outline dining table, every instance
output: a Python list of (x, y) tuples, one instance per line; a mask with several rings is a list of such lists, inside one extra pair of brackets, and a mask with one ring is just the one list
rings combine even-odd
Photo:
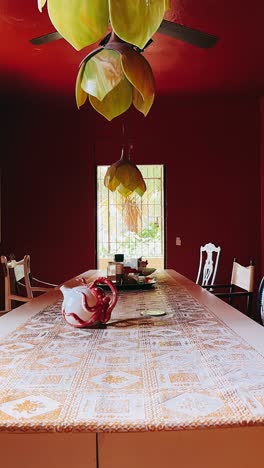
[[(60, 289), (56, 288), (11, 311), (0, 318), (0, 459), (2, 468), (162, 468), (252, 468), (263, 468), (264, 412), (264, 328), (228, 304), (174, 270), (168, 269), (155, 272), (156, 283), (151, 286), (118, 290), (118, 302), (107, 325), (90, 328), (73, 328), (65, 321), (61, 311), (63, 298)], [(97, 270), (89, 270), (66, 282), (67, 287), (75, 287), (83, 277), (88, 284), (104, 274)]]

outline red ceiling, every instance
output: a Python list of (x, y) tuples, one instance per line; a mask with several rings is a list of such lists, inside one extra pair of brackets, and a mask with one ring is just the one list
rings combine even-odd
[[(219, 41), (213, 49), (203, 50), (171, 38), (158, 34), (154, 35), (154, 42), (144, 54), (151, 64), (155, 75), (158, 93), (172, 93), (178, 95), (233, 93), (259, 95), (263, 94), (264, 84), (264, 0), (172, 0), (172, 8), (167, 17), (180, 23), (219, 36)], [(78, 64), (91, 48), (78, 52), (63, 40), (37, 47), (30, 44), (29, 39), (54, 30), (45, 11), (41, 15), (37, 8), (37, 0), (0, 0), (0, 28), (1, 34), (0, 57), (0, 70), (1, 92), (16, 88), (20, 89), (21, 85), (44, 90), (55, 89), (57, 93), (73, 93)]]

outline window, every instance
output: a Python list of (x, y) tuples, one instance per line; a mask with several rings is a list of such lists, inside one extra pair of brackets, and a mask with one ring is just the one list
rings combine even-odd
[(158, 268), (164, 268), (164, 191), (163, 174), (164, 170), (162, 165), (138, 165), (146, 183), (147, 189), (143, 197), (133, 194), (126, 198), (122, 197), (118, 192), (112, 192), (105, 188), (103, 181), (108, 166), (97, 166), (97, 268), (105, 270), (108, 261), (113, 259), (114, 253), (123, 253), (126, 258), (137, 258), (141, 257), (148, 260), (148, 266)]

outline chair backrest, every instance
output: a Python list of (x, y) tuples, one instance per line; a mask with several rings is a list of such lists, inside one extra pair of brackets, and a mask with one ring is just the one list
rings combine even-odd
[[(247, 315), (251, 317), (252, 311), (253, 298), (254, 278), (254, 272), (255, 270), (254, 263), (251, 259), (249, 266), (245, 267), (239, 264), (235, 257), (233, 264), (231, 279), (230, 292), (231, 293), (230, 297), (230, 301), (229, 301), (232, 306), (232, 300), (241, 295), (247, 296)], [(238, 291), (234, 291), (237, 287), (243, 290), (242, 292)]]
[(253, 292), (254, 282), (254, 270), (255, 268), (252, 261), (251, 261), (249, 266), (245, 267), (241, 265), (234, 259), (231, 278), (231, 284), (251, 293)]
[[(6, 256), (1, 256), (1, 262), (3, 269), (4, 275), (5, 297), (5, 311), (11, 311), (11, 301), (27, 302), (33, 298), (30, 281), (30, 268), (29, 266), (30, 262), (30, 258), (27, 254), (22, 261), (16, 262), (14, 259), (8, 262)], [(26, 294), (23, 296), (19, 294), (18, 286), (21, 280), (24, 279), (24, 283)]]
[(17, 283), (19, 283), (24, 280), (24, 284), (26, 289), (26, 294), (28, 298), (32, 299), (33, 297), (32, 287), (31, 280), (30, 261), (30, 257), (29, 255), (25, 255), (23, 259), (19, 261), (14, 263), (14, 275)]
[(260, 323), (263, 325), (264, 325), (264, 277), (263, 277), (260, 284), (258, 292), (257, 305), (258, 314)]
[[(30, 255), (25, 255), (23, 259), (19, 261), (17, 261), (14, 259), (8, 262), (6, 256), (1, 256), (1, 261), (3, 268), (4, 273), (5, 289), (5, 308), (4, 312), (10, 311), (12, 305), (11, 301), (27, 302), (34, 298), (34, 293), (41, 293), (49, 291), (51, 287), (56, 287), (57, 285), (50, 283), (45, 282), (32, 277), (30, 269)], [(33, 286), (31, 282), (36, 282), (43, 286)], [(21, 295), (22, 287), (25, 292), (25, 295)]]
[(212, 243), (208, 243), (200, 247), (200, 257), (198, 273), (196, 281), (197, 284), (201, 284), (202, 286), (210, 284), (214, 284), (215, 279), (218, 268), (219, 260), (221, 250), (221, 246), (217, 247)]
[[(1, 262), (3, 270), (4, 280), (5, 298), (5, 309), (7, 309), (7, 303), (8, 299), (6, 299), (10, 296), (11, 292), (11, 289), (10, 274), (7, 259), (5, 256), (1, 256)], [(11, 299), (9, 302), (11, 303)]]

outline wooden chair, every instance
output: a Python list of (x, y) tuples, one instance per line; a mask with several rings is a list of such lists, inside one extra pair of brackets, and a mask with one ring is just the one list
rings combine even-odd
[[(209, 285), (203, 286), (211, 291), (215, 295), (220, 298), (228, 298), (231, 305), (233, 305), (234, 298), (243, 297), (247, 297), (247, 315), (250, 316), (252, 312), (253, 291), (254, 283), (254, 263), (251, 259), (250, 265), (246, 267), (239, 264), (235, 258), (233, 262), (233, 266), (232, 271), (231, 280), (230, 284)], [(216, 289), (228, 289), (228, 292), (215, 292)]]
[[(1, 256), (1, 261), (3, 269), (4, 275), (5, 299), (5, 308), (3, 312), (8, 312), (12, 309), (12, 305), (11, 301), (28, 302), (32, 300), (35, 292), (43, 293), (49, 291), (51, 287), (57, 286), (55, 284), (44, 282), (32, 277), (30, 269), (30, 255), (25, 255), (23, 259), (19, 261), (14, 260), (14, 259), (8, 262), (6, 256)], [(34, 282), (44, 285), (42, 286), (33, 286)], [(23, 290), (25, 291), (25, 295), (19, 292)]]
[(209, 243), (200, 247), (200, 259), (198, 273), (196, 283), (202, 286), (210, 284), (214, 284), (215, 279), (218, 268), (219, 258), (220, 257), (221, 247), (216, 247), (213, 243)]

